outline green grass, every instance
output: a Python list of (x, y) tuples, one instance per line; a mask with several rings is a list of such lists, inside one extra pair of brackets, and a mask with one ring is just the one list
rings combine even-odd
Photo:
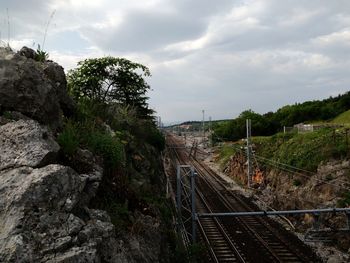
[(290, 165), (299, 168), (315, 172), (319, 164), (323, 161), (342, 158), (347, 156), (349, 147), (346, 143), (345, 128), (335, 129), (325, 128), (313, 132), (297, 134), (298, 133), (282, 135), (284, 134), (278, 134), (267, 138), (256, 140), (252, 138), (256, 146), (256, 154), (265, 158)]
[(346, 111), (342, 113), (335, 118), (333, 119), (332, 123), (339, 124), (346, 124), (350, 125), (350, 110)]
[(73, 155), (79, 147), (85, 148), (89, 149), (93, 153), (103, 157), (104, 163), (106, 168), (114, 168), (125, 163), (125, 159), (124, 146), (118, 136), (114, 136), (107, 132), (93, 122), (89, 121), (84, 122), (80, 122), (69, 120), (65, 124), (63, 131), (59, 134), (57, 140), (64, 154), (69, 157)]
[[(340, 128), (336, 129), (328, 128), (324, 128), (313, 132), (305, 133), (278, 133), (272, 136), (266, 136), (252, 137), (252, 142), (256, 155), (267, 159), (271, 161), (276, 165), (276, 163), (281, 163), (313, 172), (316, 172), (319, 164), (324, 161), (343, 158), (349, 156), (350, 133), (347, 143), (346, 136), (346, 128)], [(238, 151), (240, 146), (245, 146), (241, 143), (235, 145), (225, 144), (219, 149), (219, 163), (222, 167), (226, 164), (230, 157)], [(258, 159), (261, 164), (271, 167), (271, 163), (267, 164), (264, 160)]]
[(238, 150), (231, 144), (223, 144), (219, 151), (219, 163), (222, 168), (228, 162), (229, 158), (235, 154)]
[(62, 151), (67, 155), (70, 156), (74, 154), (79, 146), (79, 135), (78, 130), (76, 126), (72, 121), (68, 121), (65, 125), (64, 129), (59, 135), (57, 139), (58, 142), (61, 147)]

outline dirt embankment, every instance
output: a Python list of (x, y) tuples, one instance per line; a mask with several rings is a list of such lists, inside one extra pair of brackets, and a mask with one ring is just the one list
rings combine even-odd
[[(259, 205), (264, 209), (272, 208), (276, 210), (303, 209), (338, 207), (342, 207), (346, 206), (348, 192), (350, 181), (350, 160), (346, 159), (342, 160), (333, 160), (319, 165), (316, 173), (308, 173), (305, 171), (291, 171), (263, 166), (255, 166), (253, 178), (254, 197)], [(329, 231), (334, 241), (326, 245), (326, 247), (331, 247), (326, 257), (333, 253), (338, 253), (332, 248), (337, 248), (343, 252), (349, 253), (350, 249), (350, 239), (348, 233), (340, 233), (333, 230), (343, 229), (347, 227), (347, 222), (345, 214), (322, 214), (320, 217), (320, 228)], [(244, 154), (239, 152), (231, 156), (221, 170), (225, 175), (241, 185), (246, 185), (247, 179), (247, 164)], [(308, 214), (301, 216), (289, 217), (295, 228), (296, 232), (304, 234), (315, 226), (315, 216)], [(313, 246), (324, 253), (326, 251), (325, 246), (314, 242)]]

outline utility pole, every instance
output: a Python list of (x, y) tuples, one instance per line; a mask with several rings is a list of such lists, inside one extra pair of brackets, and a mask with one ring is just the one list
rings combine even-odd
[(191, 169), (190, 179), (191, 195), (191, 208), (192, 234), (191, 232), (192, 238), (192, 244), (196, 243), (196, 224), (197, 224), (195, 200), (195, 188), (196, 190), (195, 183), (195, 179), (197, 175), (197, 172), (193, 170), (195, 169), (192, 166)]
[(205, 137), (205, 133), (204, 122), (205, 118), (204, 117), (204, 112), (206, 111), (202, 110), (203, 117), (202, 122), (203, 137), (203, 140), (202, 140), (204, 144)]
[(158, 128), (161, 129), (161, 118), (162, 117), (158, 116)]
[(246, 148), (247, 150), (247, 183), (249, 189), (251, 185), (251, 183), (252, 168), (251, 163), (251, 127), (251, 120), (249, 119), (246, 120), (247, 140), (246, 138), (247, 144)]
[(212, 137), (211, 134), (212, 136), (211, 131), (211, 123), (212, 119), (210, 115), (209, 120), (209, 135), (210, 147), (212, 147)]

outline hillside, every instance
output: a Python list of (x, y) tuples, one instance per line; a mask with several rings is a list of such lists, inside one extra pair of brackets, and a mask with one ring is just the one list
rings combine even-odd
[[(350, 169), (350, 148), (349, 131), (345, 126), (338, 128), (324, 128), (313, 132), (303, 133), (278, 133), (272, 136), (252, 136), (253, 155), (252, 159), (253, 173), (252, 178), (255, 197), (258, 203), (278, 210), (335, 207), (350, 207)], [(247, 183), (247, 160), (244, 140), (235, 142), (226, 142), (216, 148), (216, 161), (226, 175), (245, 187)], [(347, 227), (345, 217), (328, 215), (319, 227), (329, 229), (330, 227), (334, 229)], [(312, 227), (313, 217), (293, 217), (289, 218), (293, 223), (297, 230), (303, 232)], [(334, 240), (333, 245), (346, 252), (350, 246), (350, 240), (345, 236), (332, 231), (331, 235)], [(339, 116), (345, 117), (348, 113)]]
[[(350, 92), (346, 93), (336, 97), (332, 97), (322, 100), (308, 101), (301, 103), (297, 103), (293, 105), (287, 105), (279, 109), (275, 112), (270, 112), (263, 114), (259, 114), (250, 110), (243, 111), (238, 117), (228, 122), (217, 125), (214, 129), (213, 139), (217, 141), (234, 141), (245, 137), (245, 123), (246, 119), (252, 119), (252, 134), (255, 136), (263, 136), (272, 135), (278, 132), (283, 131), (283, 127), (292, 127), (296, 124), (301, 123), (314, 123), (330, 121), (342, 113), (350, 109)], [(336, 121), (341, 121), (345, 119), (341, 119)]]
[(342, 113), (332, 120), (332, 123), (341, 124), (350, 125), (350, 110), (348, 110)]

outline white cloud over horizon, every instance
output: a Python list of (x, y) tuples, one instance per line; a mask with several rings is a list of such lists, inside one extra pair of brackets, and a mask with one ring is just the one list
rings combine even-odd
[(250, 109), (262, 113), (274, 110), (286, 104), (324, 98), (348, 91), (350, 87), (349, 61), (350, 57), (350, 2), (346, 0), (331, 1), (323, 0), (283, 0), (221, 0), (217, 1), (203, 0), (186, 1), (154, 0), (139, 1), (135, 0), (89, 0), (48, 0), (44, 2), (36, 0), (0, 0), (0, 28), (2, 41), (8, 41), (7, 8), (10, 20), (10, 45), (17, 49), (24, 45), (32, 47), (42, 43), (46, 25), (51, 14), (56, 10), (49, 27), (44, 48), (50, 53), (50, 57), (60, 63), (67, 69), (74, 68), (77, 62), (85, 58), (109, 55), (125, 57), (148, 66), (153, 76), (148, 80), (152, 87), (150, 94), (150, 104), (164, 120), (168, 122), (201, 119), (201, 110), (206, 109), (206, 115), (216, 119), (233, 118), (243, 110)]

